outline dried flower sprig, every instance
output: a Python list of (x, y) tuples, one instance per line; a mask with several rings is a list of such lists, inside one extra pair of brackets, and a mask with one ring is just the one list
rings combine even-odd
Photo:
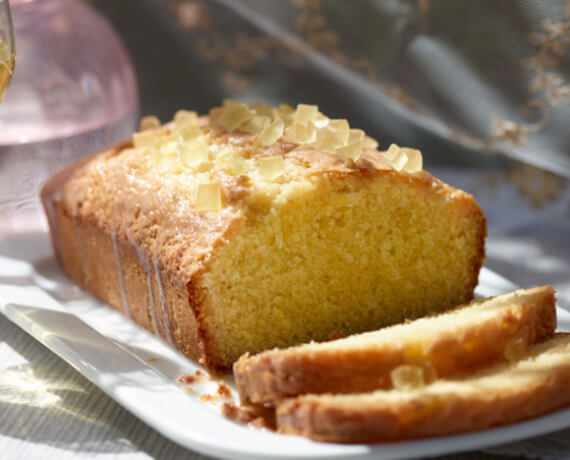
[(565, 54), (570, 43), (570, 0), (566, 1), (566, 21), (559, 21), (548, 19), (542, 22), (540, 32), (534, 32), (529, 35), (528, 39), (530, 43), (538, 48), (536, 55), (525, 58), (521, 62), (522, 66), (534, 72), (534, 77), (530, 80), (528, 88), (529, 92), (537, 95), (540, 99), (534, 98), (527, 102), (526, 107), (539, 108), (541, 116), (539, 121), (533, 124), (515, 122), (511, 120), (496, 118), (491, 121), (491, 137), (496, 140), (510, 142), (517, 146), (522, 146), (526, 144), (529, 134), (542, 130), (549, 122), (552, 107), (562, 104), (570, 104), (570, 83), (565, 80), (562, 74), (554, 70), (560, 66), (560, 57)]

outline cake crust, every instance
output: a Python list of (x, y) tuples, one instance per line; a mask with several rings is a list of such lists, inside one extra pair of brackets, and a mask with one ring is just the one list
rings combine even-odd
[[(218, 178), (225, 201), (225, 208), (215, 212), (196, 212), (194, 198), (177, 184), (158, 180), (153, 173), (150, 156), (137, 154), (131, 142), (125, 142), (114, 148), (87, 158), (52, 177), (42, 190), (42, 199), (50, 225), (52, 242), (57, 259), (72, 279), (150, 331), (159, 335), (192, 359), (199, 360), (211, 369), (227, 371), (232, 361), (215, 350), (214, 334), (208, 321), (209, 299), (202, 277), (209, 270), (219, 248), (226, 246), (246, 223), (251, 189), (247, 177), (219, 173)], [(484, 241), (486, 234), (486, 220), (480, 208), (471, 195), (446, 185), (423, 170), (410, 174), (393, 170), (378, 151), (366, 147), (357, 161), (345, 161), (311, 147), (295, 145), (282, 139), (264, 148), (252, 151), (250, 158), (281, 156), (301, 168), (306, 177), (327, 177), (341, 182), (347, 178), (355, 178), (360, 181), (388, 180), (444, 196), (456, 203), (457, 212), (476, 224), (477, 248), (469, 263), (470, 276), (465, 280), (464, 301), (470, 300), (484, 257)], [(254, 144), (255, 136), (241, 132), (228, 132), (219, 126), (209, 126), (207, 116), (198, 121), (215, 141), (246, 149)], [(168, 131), (168, 125), (160, 129)]]
[(564, 334), (547, 342), (534, 346), (526, 357), (517, 363), (497, 365), (474, 374), (447, 381), (439, 381), (416, 391), (381, 391), (365, 394), (336, 396), (332, 395), (308, 395), (284, 401), (277, 409), (277, 422), (279, 433), (298, 434), (320, 441), (350, 443), (390, 442), (476, 431), (528, 419), (570, 405), (570, 385), (569, 336)]

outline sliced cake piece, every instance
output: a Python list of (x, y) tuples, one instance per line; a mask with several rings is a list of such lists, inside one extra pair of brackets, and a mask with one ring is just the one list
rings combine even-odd
[(156, 333), (190, 357), (202, 360), (209, 367), (226, 371), (244, 353), (326, 339), (333, 332), (347, 334), (374, 329), (441, 310), (471, 300), (484, 257), (485, 217), (472, 196), (446, 185), (422, 169), (421, 152), (393, 145), (386, 151), (375, 150), (378, 144), (343, 120), (331, 120), (310, 105), (272, 107), (229, 102), (210, 111), (209, 117), (181, 110), (166, 126), (150, 119), (144, 125), (151, 128), (134, 134), (132, 142), (96, 155), (51, 178), (42, 193), (56, 255), (69, 276), (149, 330)]
[[(267, 351), (255, 356), (243, 356), (234, 365), (234, 374), (240, 397), (244, 402), (263, 403), (307, 393), (349, 393), (391, 387), (394, 379), (406, 372), (419, 373), (424, 381), (487, 365), (552, 336), (556, 327), (555, 290), (549, 285), (537, 288), (522, 290), (488, 299), (478, 300), (449, 312), (380, 330), (322, 343), (313, 343), (282, 350)], [(400, 369), (400, 373), (393, 374), (393, 370), (403, 365), (413, 366)]]
[(475, 431), (528, 419), (570, 405), (570, 335), (564, 334), (544, 343), (532, 346), (520, 361), (499, 364), (464, 377), (451, 380), (440, 380), (422, 387), (406, 390), (379, 391), (352, 395), (308, 395), (288, 400), (279, 405), (277, 411), (278, 430), (283, 433), (297, 434), (321, 441), (349, 443), (364, 442), (383, 442)]

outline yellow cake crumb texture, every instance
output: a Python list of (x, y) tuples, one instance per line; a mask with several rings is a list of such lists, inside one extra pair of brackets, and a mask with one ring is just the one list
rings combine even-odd
[[(321, 113), (316, 105), (299, 104), (294, 108), (286, 104), (276, 107), (260, 104), (250, 105), (232, 100), (225, 100), (222, 106), (211, 109), (207, 120), (193, 111), (179, 110), (169, 124), (162, 125), (154, 115), (142, 118), (139, 131), (133, 135), (133, 148), (122, 152), (133, 157), (132, 161), (139, 170), (143, 169), (166, 178), (177, 188), (185, 188), (195, 196), (197, 210), (218, 210), (224, 207), (223, 191), (218, 192), (215, 187), (207, 187), (208, 184), (218, 184), (224, 181), (219, 177), (225, 174), (235, 177), (247, 175), (255, 189), (264, 189), (266, 195), (276, 196), (276, 186), (298, 181), (301, 172), (306, 166), (290, 160), (280, 152), (271, 151), (271, 147), (280, 143), (314, 149), (346, 162), (355, 162), (359, 160), (364, 149), (376, 149), (379, 143), (361, 130), (352, 128), (346, 119), (331, 119)], [(422, 155), (418, 150), (399, 147), (393, 143), (384, 156), (388, 166), (398, 171), (413, 173), (422, 170)], [(221, 127), (228, 133), (240, 134), (239, 141), (219, 135)], [(285, 195), (302, 184), (297, 183), (283, 191)]]

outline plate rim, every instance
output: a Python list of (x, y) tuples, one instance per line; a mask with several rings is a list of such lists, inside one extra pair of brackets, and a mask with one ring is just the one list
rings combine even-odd
[[(493, 446), (541, 435), (570, 427), (570, 407), (532, 419), (480, 431), (446, 436), (379, 444), (339, 444), (315, 442), (302, 438), (265, 432), (256, 428), (236, 424), (203, 403), (187, 397), (176, 383), (171, 381), (143, 359), (111, 338), (102, 330), (88, 323), (69, 306), (55, 300), (37, 305), (23, 305), (5, 298), (6, 284), (0, 284), (0, 311), (9, 319), (65, 361), (115, 401), (134, 415), (167, 438), (184, 447), (202, 454), (234, 459), (302, 459), (346, 458), (351, 459), (378, 458), (387, 459), (454, 453)], [(105, 339), (110, 347), (115, 347), (140, 364), (142, 374), (148, 370), (161, 382), (184, 397), (185, 406), (194, 407), (199, 415), (208, 414), (207, 419), (216, 419), (211, 423), (224, 426), (228, 423), (242, 432), (256, 433), (252, 436), (269, 437), (256, 445), (235, 446), (209, 433), (200, 433), (152, 416), (156, 415), (144, 405), (137, 404), (137, 399), (126, 395), (124, 386), (110, 386), (100, 371), (81, 355), (90, 349), (77, 349), (73, 339), (55, 335), (49, 331), (41, 321), (33, 320), (30, 307), (47, 318), (46, 311), (55, 311), (72, 316)], [(507, 290), (517, 289), (516, 285), (497, 273), (483, 267), (479, 280), (490, 285), (477, 290), (496, 290), (495, 295), (502, 289)], [(143, 329), (106, 305), (83, 289), (86, 298), (79, 301), (95, 312), (101, 308), (110, 315), (118, 315), (128, 323), (128, 328)], [(287, 439), (296, 447), (294, 452), (270, 450), (272, 436), (278, 436), (280, 440)], [(570, 321), (570, 313), (557, 306), (558, 314)], [(11, 259), (17, 263), (25, 262), (33, 266), (33, 259)], [(11, 262), (7, 257), (0, 257), (0, 266)], [(49, 293), (36, 282), (35, 287), (49, 297)], [(165, 345), (160, 339), (145, 331), (148, 336)], [(306, 453), (298, 450), (304, 446), (308, 447)], [(52, 257), (51, 263), (57, 265)], [(44, 244), (48, 244), (46, 235)]]

